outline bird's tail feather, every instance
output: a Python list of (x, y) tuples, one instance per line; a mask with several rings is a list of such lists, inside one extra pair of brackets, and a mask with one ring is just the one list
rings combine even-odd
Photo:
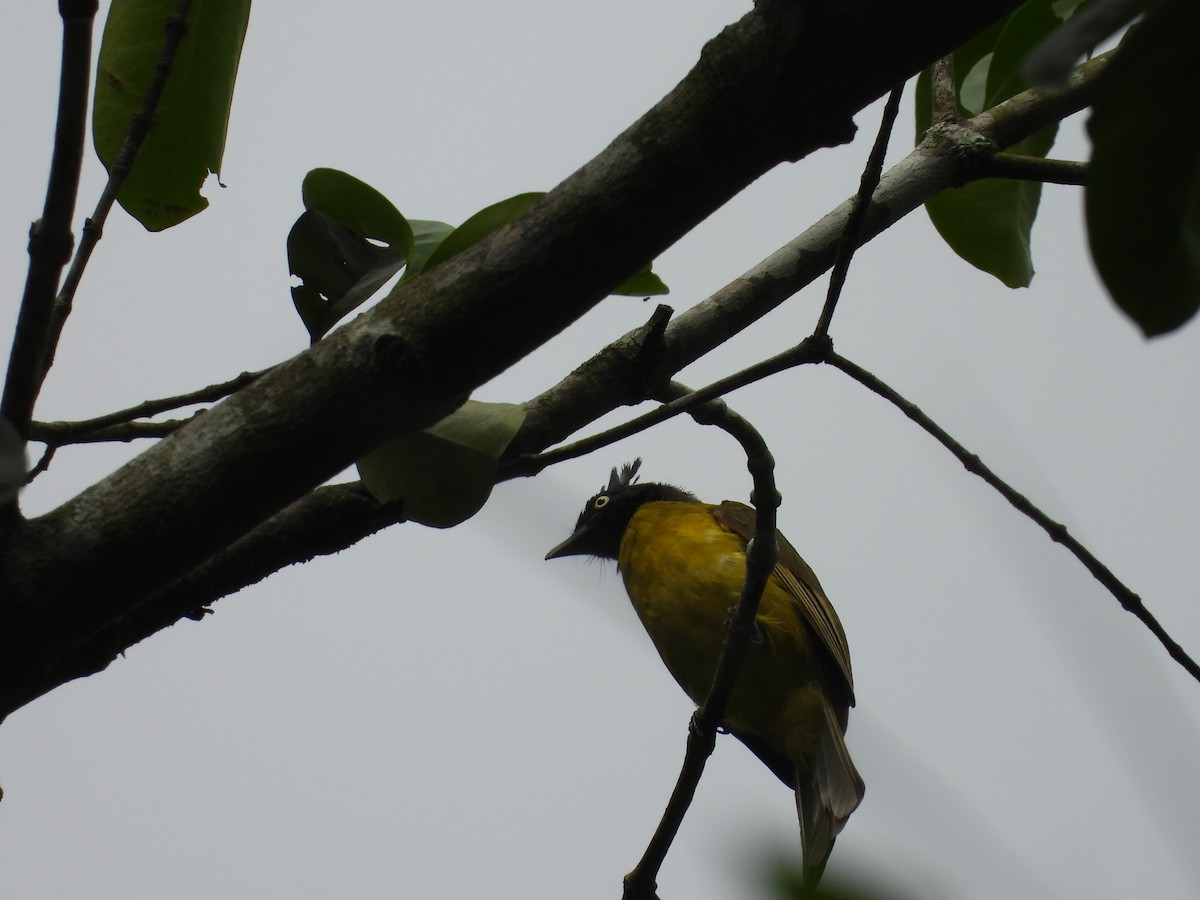
[(796, 771), (796, 798), (804, 855), (805, 880), (814, 886), (822, 875), (836, 837), (861, 801), (865, 790), (864, 783), (851, 758), (835, 715), (827, 703), (825, 707), (825, 722), (821, 729), (818, 751), (810, 771)]

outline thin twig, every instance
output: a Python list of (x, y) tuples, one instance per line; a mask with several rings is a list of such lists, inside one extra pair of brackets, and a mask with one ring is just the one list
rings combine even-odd
[(155, 113), (162, 96), (179, 47), (187, 33), (190, 0), (179, 0), (175, 12), (165, 21), (165, 36), (163, 48), (144, 96), (141, 109), (131, 118), (130, 127), (109, 171), (109, 177), (93, 213), (84, 223), (79, 247), (63, 282), (62, 288), (54, 302), (47, 338), (42, 379), (52, 365), (65, 322), (71, 311), (76, 290), (95, 247), (102, 236), (104, 225), (118, 194), (134, 163), (143, 142), (150, 132), (155, 120)]
[(589, 454), (683, 413), (689, 413), (702, 404), (777, 373), (800, 365), (822, 362), (832, 346), (827, 337), (809, 337), (796, 346), (777, 355), (664, 404), (646, 413), (598, 434), (537, 454), (526, 454), (508, 461), (502, 468), (501, 478), (535, 475), (550, 465)]
[(57, 119), (49, 180), (41, 218), (31, 226), (29, 244), (30, 262), (10, 356), (0, 413), (11, 423), (23, 440), (27, 440), (35, 402), (43, 379), (46, 342), (54, 296), (74, 241), (71, 231), (84, 149), (90, 78), (92, 26), (98, 7), (96, 0), (63, 1), (58, 4), (63, 23), (62, 59)]
[[(776, 514), (780, 499), (774, 480), (774, 460), (764, 440), (748, 421), (728, 408), (723, 400), (715, 399), (693, 407), (691, 413), (698, 423), (720, 427), (739, 441), (745, 453), (754, 484), (752, 499), (757, 512), (754, 538), (747, 550), (747, 567), (740, 598), (729, 626), (708, 695), (691, 720), (684, 761), (677, 781), (657, 828), (638, 864), (624, 879), (624, 900), (654, 900), (657, 875), (693, 799), (708, 758), (715, 747), (715, 740), (752, 637), (756, 630), (755, 619), (762, 594), (777, 559)], [(675, 399), (694, 398), (697, 393), (673, 381), (667, 393)]]
[(162, 439), (205, 412), (202, 408), (186, 418), (179, 418), (153, 422), (125, 422), (78, 432), (74, 427), (75, 423), (35, 423), (30, 439), (44, 443), (49, 447), (60, 447), (77, 444), (129, 442), (138, 439)]
[(1086, 185), (1088, 163), (1075, 161), (1054, 159), (1007, 153), (998, 153), (984, 161), (972, 172), (973, 180), (981, 178), (1002, 178), (1068, 185)]
[[(638, 349), (640, 328), (614, 341), (551, 388), (525, 403), (528, 415), (499, 469), (500, 480), (536, 474), (539, 469), (537, 452), (576, 433), (616, 407), (636, 403), (644, 394), (649, 371), (661, 382), (773, 311), (832, 267), (853, 204), (851, 197), (788, 243), (679, 316), (660, 334), (657, 365), (646, 366)], [(1080, 66), (1061, 92), (1026, 91), (969, 121), (971, 129), (961, 128), (958, 142), (949, 134), (929, 139), (888, 171), (876, 189), (861, 240), (863, 244), (879, 235), (943, 189), (961, 181), (959, 174), (968, 167), (963, 161), (994, 153), (994, 146), (1006, 147), (1089, 104), (1111, 54), (1104, 54)], [(979, 141), (971, 130), (979, 131), (988, 141)]]
[(186, 420), (158, 423), (139, 423), (143, 426), (171, 426), (157, 431), (150, 427), (143, 427), (141, 431), (125, 431), (120, 428), (137, 420), (201, 403), (215, 402), (235, 393), (267, 373), (270, 368), (253, 372), (244, 372), (232, 379), (176, 396), (144, 401), (137, 405), (90, 419), (78, 421), (34, 422), (31, 428), (31, 439), (59, 446), (74, 443), (129, 440), (139, 437), (161, 437), (183, 424)]
[(26, 484), (30, 483), (39, 475), (48, 470), (50, 464), (58, 448), (52, 445), (47, 445), (37, 464), (27, 473)]
[(1166, 631), (1148, 610), (1139, 596), (1127, 587), (1098, 559), (1068, 532), (1066, 526), (1052, 519), (988, 468), (977, 455), (968, 451), (915, 405), (871, 373), (831, 351), (826, 362), (893, 404), (911, 420), (934, 438), (956, 457), (969, 472), (978, 476), (999, 493), (1015, 508), (1039, 525), (1053, 541), (1062, 545), (1077, 558), (1092, 575), (1121, 603), (1122, 607), (1144, 624), (1166, 649), (1171, 657), (1200, 682), (1200, 667)]
[(994, 488), (1017, 509), (1043, 528), (1052, 539), (1067, 548), (1104, 587), (1131, 613), (1144, 624), (1178, 663), (1200, 682), (1200, 667), (1166, 631), (1145, 606), (1141, 598), (1127, 587), (1101, 562), (1067, 532), (1066, 526), (1051, 519), (1031, 502), (1001, 479), (918, 408), (870, 373), (835, 353), (828, 338), (818, 341), (810, 337), (795, 347), (689, 394), (672, 400), (641, 416), (594, 436), (538, 454), (530, 454), (514, 460), (504, 471), (504, 477), (535, 474), (549, 465), (586, 454), (637, 433), (683, 412), (688, 412), (709, 400), (798, 365), (826, 362), (842, 371), (892, 403), (955, 455), (966, 468)]
[(826, 299), (814, 332), (815, 336), (827, 336), (835, 309), (843, 289), (850, 264), (857, 248), (863, 241), (863, 231), (873, 195), (880, 182), (889, 141), (899, 109), (903, 88), (901, 84), (892, 90), (887, 101), (876, 138), (860, 180), (860, 185), (838, 246), (837, 255), (831, 272)]
[(958, 121), (961, 117), (957, 94), (955, 64), (953, 53), (936, 60), (932, 67), (930, 83), (932, 119), (932, 124), (942, 124)]

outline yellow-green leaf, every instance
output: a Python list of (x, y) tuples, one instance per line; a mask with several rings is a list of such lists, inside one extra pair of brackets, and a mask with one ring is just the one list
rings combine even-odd
[[(117, 197), (122, 207), (152, 232), (168, 228), (203, 210), (209, 203), (199, 192), (209, 173), (220, 172), (235, 79), (248, 22), (251, 0), (192, 0), (186, 29), (151, 128)], [(113, 0), (105, 25), (98, 66), (93, 114), (93, 141), (100, 160), (111, 169), (134, 117), (141, 109), (166, 37), (166, 23), (178, 6), (177, 0)]]
[(524, 421), (526, 411), (519, 405), (468, 400), (461, 408), (428, 429), (386, 442), (358, 462), (358, 471), (368, 489), (379, 502), (403, 501), (405, 518), (433, 527), (446, 528), (458, 524), (474, 515), (485, 504), (495, 482), (498, 460)]
[(531, 192), (517, 195), (489, 206), (472, 215), (457, 228), (452, 230), (433, 248), (419, 271), (425, 271), (466, 250), (525, 212), (544, 196), (546, 192)]

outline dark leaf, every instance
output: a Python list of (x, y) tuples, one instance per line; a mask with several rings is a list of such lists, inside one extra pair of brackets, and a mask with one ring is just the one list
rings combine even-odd
[(323, 168), (310, 171), (303, 182), (302, 195), (306, 209), (290, 231), (287, 243), (290, 272), (303, 282), (292, 288), (293, 302), (314, 342), (328, 332), (337, 322), (367, 300), (404, 267), (415, 245), (413, 230), (405, 218), (386, 197), (362, 181), (338, 170)]
[(373, 244), (324, 213), (312, 209), (302, 214), (290, 231), (287, 242), (289, 262), (292, 273), (303, 281), (292, 289), (293, 301), (313, 341), (318, 340), (342, 318), (368, 299), (404, 266), (405, 258), (402, 252)]
[(1129, 36), (1108, 67), (1088, 125), (1094, 147), (1086, 191), (1086, 218), (1093, 261), (1115, 302), (1150, 336), (1171, 332), (1192, 317), (1200, 304), (1200, 117), (1195, 114), (1196, 61), (1200, 56), (1200, 6), (1193, 0), (1162, 0)]

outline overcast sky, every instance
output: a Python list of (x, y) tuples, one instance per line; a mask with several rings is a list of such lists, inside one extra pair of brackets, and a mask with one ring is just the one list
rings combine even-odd
[[(645, 478), (672, 480), (711, 500), (747, 498), (750, 483), (736, 446), (722, 433), (681, 420), (530, 480), (501, 485), (480, 516), (451, 532), (399, 525), (334, 558), (291, 569), (136, 647), (103, 674), (59, 689), (10, 717), (0, 730), (0, 892), (14, 898), (615, 897), (650, 836), (679, 769), (691, 705), (657, 660), (610, 565), (541, 560), (615, 464), (643, 455)], [(1198, 893), (1200, 687), (1069, 557), (885, 403), (833, 371), (808, 367), (729, 397), (763, 432), (778, 459), (782, 528), (819, 574), (848, 630), (859, 697), (847, 740), (868, 785), (865, 801), (837, 842), (827, 877), (892, 886), (897, 896), (947, 898), (1191, 897)], [(482, 206), (520, 192), (550, 188), (595, 153), (684, 76), (707, 39), (750, 7), (725, 0), (628, 2), (258, 3), (251, 16), (220, 187), (209, 182), (210, 210), (159, 236), (115, 213), (81, 290), (37, 418), (78, 419), (220, 381), (303, 351), (308, 338), (291, 305), (284, 245), (309, 168), (340, 167), (379, 188), (408, 216), (458, 222)], [(1193, 564), (1200, 505), (1195, 387), (1200, 377), (1200, 325), (1148, 344), (1106, 299), (1086, 258), (1078, 188), (1049, 187), (1036, 228), (1034, 286), (1014, 293), (953, 257), (918, 212), (861, 252), (831, 330), (838, 349), (906, 394), (1096, 552), (1194, 655), (1200, 651)], [(859, 115), (860, 140), (768, 174), (656, 261), (678, 311), (693, 305), (766, 256), (853, 192), (880, 110)], [(800, 857), (793, 797), (737, 741), (722, 739), (659, 881), (663, 898), (748, 897), (773, 856)], [(60, 31), (53, 4), (13, 4), (0, 31), (0, 66), (10, 124), (0, 187), (0, 329), (10, 334), (23, 281), (28, 223), (39, 214), (52, 132)], [(653, 311), (637, 298), (613, 298), (476, 396), (518, 402), (537, 394)], [(680, 377), (697, 386), (791, 345), (813, 327), (824, 286), (815, 286)], [(145, 446), (67, 448), (24, 498), (28, 512), (48, 511)], [(87, 159), (79, 217), (94, 206), (104, 171)], [(1078, 158), (1087, 151), (1076, 119), (1055, 153)], [(910, 92), (891, 158), (911, 147)]]

